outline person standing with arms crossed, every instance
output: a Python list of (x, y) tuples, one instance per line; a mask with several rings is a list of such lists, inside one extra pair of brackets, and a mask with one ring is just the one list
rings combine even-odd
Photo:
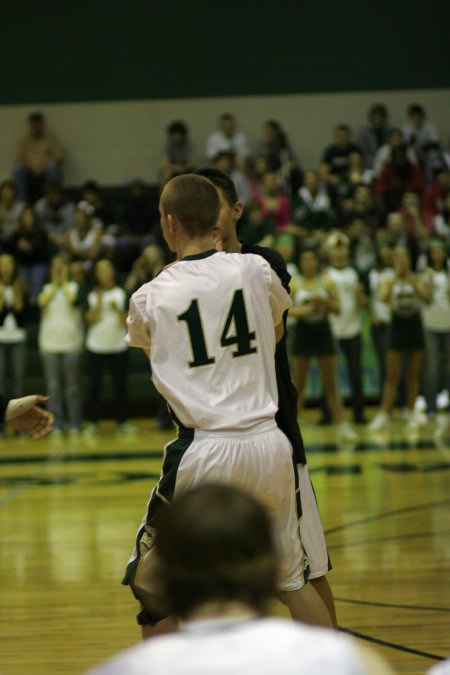
[(294, 618), (306, 622), (332, 626), (321, 599), (303, 575), (305, 563), (299, 539), (291, 443), (276, 425), (277, 389), (273, 355), (277, 340), (284, 334), (283, 315), (292, 303), (272, 269), (261, 257), (224, 254), (215, 250), (213, 237), (221, 205), (216, 188), (204, 177), (189, 174), (174, 178), (166, 184), (160, 199), (161, 228), (169, 248), (177, 254), (177, 261), (133, 294), (130, 304), (127, 341), (130, 346), (143, 348), (149, 358), (155, 387), (167, 400), (179, 430), (178, 438), (166, 446), (161, 476), (151, 495), (144, 521), (138, 533), (135, 552), (128, 565), (123, 583), (130, 584), (143, 610), (137, 617), (147, 637), (174, 628), (173, 622), (155, 610), (154, 564), (153, 545), (161, 513), (178, 494), (198, 484), (213, 481), (235, 485), (262, 500), (271, 514), (281, 551), (280, 592)]
[[(275, 366), (278, 395), (277, 425), (289, 439), (294, 451), (294, 461), (297, 466), (301, 504), (301, 515), (299, 523), (302, 546), (306, 554), (309, 567), (309, 580), (326, 606), (331, 622), (337, 627), (337, 621), (333, 595), (326, 574), (331, 568), (318, 507), (308, 470), (304, 444), (297, 418), (298, 394), (292, 382), (286, 343), (286, 329), (287, 311), (283, 314), (284, 335), (277, 343), (275, 351)], [(223, 173), (213, 169), (199, 169), (196, 173), (209, 179), (215, 186), (219, 195), (220, 209), (215, 236), (218, 247), (229, 253), (256, 254), (264, 258), (269, 264), (280, 280), (285, 290), (289, 293), (291, 276), (288, 271), (285, 260), (278, 252), (268, 248), (239, 241), (237, 235), (237, 225), (243, 213), (243, 207), (239, 200), (233, 181)]]

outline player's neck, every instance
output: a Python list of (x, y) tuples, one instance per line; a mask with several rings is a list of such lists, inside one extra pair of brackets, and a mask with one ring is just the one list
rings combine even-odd
[(223, 250), (228, 253), (240, 253), (242, 248), (242, 244), (237, 238), (236, 234), (222, 241)]
[(206, 237), (202, 237), (191, 239), (181, 242), (177, 250), (177, 258), (179, 259), (183, 258), (187, 256), (197, 255), (206, 252), (215, 248), (214, 241), (211, 235)]
[(202, 604), (193, 610), (186, 619), (186, 621), (198, 621), (210, 619), (229, 618), (255, 618), (260, 615), (257, 610), (249, 604), (239, 601), (210, 601)]

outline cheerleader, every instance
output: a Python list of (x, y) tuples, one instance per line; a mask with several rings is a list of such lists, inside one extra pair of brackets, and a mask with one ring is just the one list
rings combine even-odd
[(317, 253), (313, 250), (305, 250), (300, 254), (299, 265), (302, 274), (296, 279), (296, 292), (294, 298), (294, 305), (288, 312), (296, 321), (293, 350), (293, 367), (299, 398), (299, 412), (302, 407), (310, 360), (317, 357), (324, 392), (334, 423), (338, 424), (342, 437), (346, 440), (357, 440), (357, 436), (349, 424), (344, 421), (343, 404), (336, 384), (336, 349), (328, 315), (341, 311), (336, 286), (328, 275), (319, 273), (319, 261)]
[(394, 249), (394, 276), (382, 282), (379, 295), (381, 302), (389, 303), (391, 310), (391, 320), (388, 333), (386, 369), (386, 379), (383, 390), (381, 409), (371, 422), (370, 429), (377, 430), (385, 426), (389, 420), (389, 415), (395, 403), (401, 374), (403, 357), (407, 359), (406, 388), (406, 400), (408, 411), (408, 426), (415, 429), (423, 422), (414, 411), (414, 404), (419, 391), (420, 381), (420, 370), (423, 358), (425, 341), (421, 315), (421, 303), (431, 298), (430, 288), (423, 278), (411, 272), (411, 255), (406, 247), (399, 246)]

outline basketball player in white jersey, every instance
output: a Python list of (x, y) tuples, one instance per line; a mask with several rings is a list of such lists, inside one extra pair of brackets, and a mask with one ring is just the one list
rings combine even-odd
[(304, 560), (298, 535), (294, 473), (292, 469), (292, 446), (276, 425), (277, 389), (274, 361), (275, 341), (283, 336), (283, 314), (292, 302), (268, 263), (258, 256), (229, 255), (214, 249), (214, 232), (220, 207), (217, 191), (210, 181), (203, 177), (189, 174), (174, 178), (166, 184), (160, 199), (161, 227), (169, 248), (177, 254), (177, 261), (132, 296), (128, 319), (128, 344), (144, 349), (150, 359), (153, 382), (170, 406), (179, 429), (178, 439), (166, 446), (161, 477), (152, 493), (143, 525), (138, 534), (135, 554), (128, 565), (124, 582), (129, 583), (144, 609), (137, 620), (146, 625), (146, 636), (163, 631), (165, 619), (156, 609), (153, 580), (153, 541), (160, 514), (176, 494), (205, 481), (219, 481), (239, 486), (262, 500), (272, 514), (281, 554), (279, 589), (294, 619), (331, 626), (325, 607), (315, 603), (316, 593), (303, 577)]
[(277, 559), (269, 518), (262, 505), (245, 492), (228, 485), (204, 484), (186, 492), (175, 499), (174, 504), (162, 514), (160, 530), (155, 545), (160, 594), (169, 611), (182, 619), (179, 632), (146, 641), (123, 652), (108, 662), (91, 671), (90, 675), (234, 675), (382, 675), (389, 675), (390, 669), (373, 651), (361, 648), (350, 637), (322, 628), (309, 626), (277, 617), (267, 616), (268, 606), (276, 587)]
[[(334, 626), (338, 626), (332, 591), (328, 582), (326, 575), (331, 569), (323, 528), (313, 487), (310, 479), (304, 445), (297, 417), (298, 395), (291, 378), (285, 335), (277, 343), (275, 353), (275, 367), (278, 391), (278, 408), (276, 419), (279, 428), (286, 434), (294, 450), (294, 459), (297, 466), (301, 506), (299, 523), (301, 542), (308, 561), (309, 581), (316, 591), (315, 601), (324, 603)], [(216, 169), (204, 168), (195, 172), (206, 177), (216, 186), (221, 206), (216, 231), (216, 244), (228, 253), (255, 254), (260, 255), (268, 262), (279, 278), (285, 290), (289, 293), (291, 276), (281, 255), (275, 250), (257, 245), (250, 245), (239, 240), (237, 234), (237, 225), (243, 214), (243, 206), (239, 200), (233, 181), (226, 175)], [(287, 311), (284, 317), (285, 322)]]

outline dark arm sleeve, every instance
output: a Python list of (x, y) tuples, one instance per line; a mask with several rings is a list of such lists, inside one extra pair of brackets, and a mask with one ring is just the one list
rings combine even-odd
[(11, 400), (10, 397), (6, 397), (2, 395), (0, 395), (0, 422), (3, 422), (5, 417), (6, 409), (9, 402)]

